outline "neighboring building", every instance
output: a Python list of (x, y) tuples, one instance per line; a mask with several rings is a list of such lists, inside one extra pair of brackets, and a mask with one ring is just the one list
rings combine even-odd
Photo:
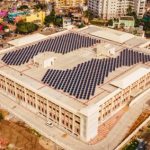
[(146, 1), (148, 0), (134, 0), (135, 2), (134, 8), (136, 12), (137, 16), (142, 18), (146, 10)]
[(26, 15), (27, 13), (28, 12), (21, 11), (17, 11), (15, 12), (10, 12), (8, 13), (8, 17), (9, 21), (14, 21), (16, 17), (21, 16), (21, 17)]
[(72, 23), (71, 18), (63, 17), (63, 28), (67, 28), (72, 25)]
[(115, 18), (126, 15), (127, 13), (127, 8), (130, 6), (136, 11), (137, 15), (141, 17), (144, 14), (145, 10), (146, 0), (88, 0), (88, 7), (89, 9), (95, 16), (100, 17), (106, 19)]
[(54, 2), (56, 7), (56, 8), (67, 7), (78, 7), (84, 5), (86, 2), (86, 0), (48, 0), (48, 2)]
[[(20, 105), (36, 114), (44, 119), (46, 123), (49, 120), (69, 134), (86, 142), (88, 142), (97, 135), (99, 126), (116, 114), (119, 110), (133, 102), (135, 98), (147, 90), (150, 90), (150, 52), (143, 48), (139, 49), (140, 44), (145, 44), (144, 47), (150, 44), (149, 40), (144, 39), (122, 32), (106, 28), (101, 28), (94, 26), (89, 26), (73, 32), (68, 30), (44, 37), (40, 40), (29, 44), (25, 43), (19, 47), (20, 46), (15, 46), (10, 49), (6, 49), (2, 50), (0, 61), (0, 92), (4, 94)], [(104, 46), (108, 53), (103, 52), (101, 53), (102, 46)], [(96, 53), (95, 48), (100, 48)], [(110, 49), (112, 45), (115, 49)], [(128, 49), (129, 45), (133, 49)], [(33, 60), (36, 56), (36, 61)], [(50, 127), (49, 132), (52, 131)]]
[(122, 17), (121, 17), (117, 20), (113, 20), (113, 28), (117, 27), (120, 28), (120, 27), (127, 28), (134, 28), (135, 22), (134, 17), (130, 16), (124, 16)]
[(8, 11), (4, 10), (0, 10), (0, 18), (7, 17), (8, 13)]
[(150, 11), (150, 0), (147, 0), (146, 7), (146, 11)]
[(25, 21), (28, 22), (33, 22), (37, 24), (43, 24), (45, 19), (45, 12), (44, 11), (40, 11), (38, 12), (34, 12), (30, 14), (25, 16)]
[(75, 23), (81, 23), (82, 21), (82, 14), (80, 13), (72, 13), (72, 21)]

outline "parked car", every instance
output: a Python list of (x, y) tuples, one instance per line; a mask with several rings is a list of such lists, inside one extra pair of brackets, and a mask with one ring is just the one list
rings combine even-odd
[(49, 121), (47, 121), (46, 124), (48, 126), (53, 127), (53, 123)]

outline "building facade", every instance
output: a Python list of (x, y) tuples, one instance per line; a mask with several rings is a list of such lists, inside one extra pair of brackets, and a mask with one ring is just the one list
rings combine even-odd
[(88, 7), (91, 12), (96, 16), (101, 18), (106, 19), (114, 18), (126, 15), (127, 13), (127, 9), (130, 5), (132, 9), (136, 12), (139, 17), (143, 16), (144, 12), (145, 12), (146, 0), (89, 0), (88, 3)]
[(55, 3), (56, 8), (65, 7), (77, 7), (85, 4), (86, 2), (86, 0), (41, 0), (41, 2), (50, 3), (48, 2)]
[(134, 10), (135, 8), (137, 15), (137, 16), (142, 18), (146, 10), (146, 6), (147, 2), (146, 0), (135, 0)]
[[(73, 135), (84, 141), (89, 141), (97, 135), (99, 125), (106, 121), (108, 119), (126, 105), (127, 105), (138, 95), (150, 87), (150, 69), (143, 67), (138, 67), (133, 69), (122, 76), (111, 82), (111, 84), (117, 87), (113, 92), (97, 102), (97, 103), (87, 106), (79, 110), (74, 111), (74, 109), (68, 108), (64, 105), (55, 101), (41, 92), (37, 90), (32, 88), (28, 85), (17, 79), (12, 76), (14, 75), (9, 74), (2, 70), (0, 72), (0, 92), (2, 92), (22, 106), (39, 115), (46, 121), (50, 120), (54, 122), (57, 126), (63, 129)], [(129, 78), (133, 78), (129, 82)], [(136, 78), (134, 77), (136, 73)]]

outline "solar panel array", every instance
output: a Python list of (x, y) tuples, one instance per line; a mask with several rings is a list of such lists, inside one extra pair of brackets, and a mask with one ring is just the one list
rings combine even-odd
[(42, 79), (42, 82), (56, 89), (58, 89), (62, 90), (79, 99), (86, 99), (86, 100), (90, 99), (90, 96), (93, 96), (95, 92), (96, 86), (104, 83), (104, 78), (108, 77), (109, 73), (122, 66), (130, 66), (136, 64), (140, 62), (144, 63), (150, 61), (150, 55), (148, 55), (131, 50), (125, 49), (120, 54), (117, 58), (115, 58), (93, 59), (87, 62), (80, 64), (76, 67), (75, 66), (72, 70), (68, 69), (64, 71), (62, 70), (57, 70), (49, 69), (46, 73)]
[(24, 48), (10, 52), (6, 54), (2, 57), (2, 61), (9, 65), (20, 65), (29, 62), (30, 58), (31, 59), (39, 53), (42, 53), (48, 51), (52, 52), (65, 54), (72, 51), (76, 50), (83, 47), (89, 47), (97, 43), (100, 43), (100, 40), (99, 40), (86, 36), (76, 33), (71, 33), (73, 32), (69, 33), (54, 37), (38, 43), (34, 45), (28, 46)]

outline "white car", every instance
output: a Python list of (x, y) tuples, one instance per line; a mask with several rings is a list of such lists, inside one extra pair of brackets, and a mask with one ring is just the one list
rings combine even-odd
[(47, 121), (46, 124), (48, 126), (53, 127), (53, 123), (49, 121)]

